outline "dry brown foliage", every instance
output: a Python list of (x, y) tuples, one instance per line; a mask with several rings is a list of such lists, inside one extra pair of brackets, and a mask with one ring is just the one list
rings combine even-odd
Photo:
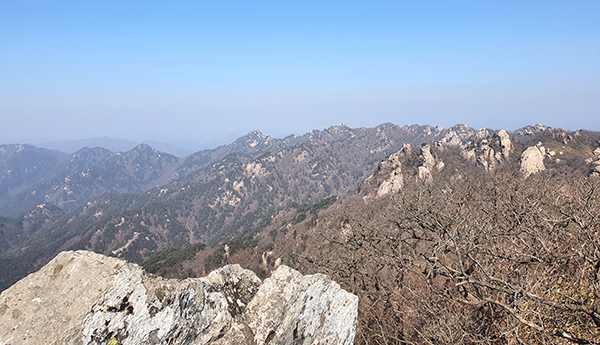
[(304, 271), (327, 273), (360, 298), (358, 344), (594, 344), (600, 342), (600, 244), (599, 203), (600, 183), (593, 179), (571, 176), (535, 176), (525, 179), (515, 173), (503, 172), (484, 176), (474, 171), (460, 176), (439, 176), (432, 184), (408, 183), (401, 193), (389, 198), (354, 198), (345, 202), (343, 213), (320, 220), (320, 226), (311, 229), (307, 247), (291, 264)]

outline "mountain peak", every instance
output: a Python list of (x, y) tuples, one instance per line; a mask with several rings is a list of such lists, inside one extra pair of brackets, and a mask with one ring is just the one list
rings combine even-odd
[(272, 137), (264, 135), (260, 130), (257, 129), (241, 137), (233, 142), (244, 146), (249, 146), (252, 148), (256, 148), (257, 146), (261, 146), (268, 145), (274, 141)]
[(265, 136), (260, 130), (256, 129), (245, 135), (251, 137), (265, 138)]
[(139, 154), (150, 155), (154, 156), (157, 155), (159, 156), (164, 153), (157, 150), (151, 146), (145, 143), (143, 143), (138, 145), (129, 151), (125, 152), (125, 155), (134, 154)]
[(145, 151), (150, 150), (157, 151), (149, 145), (145, 143), (142, 143), (133, 148), (132, 150), (139, 151)]

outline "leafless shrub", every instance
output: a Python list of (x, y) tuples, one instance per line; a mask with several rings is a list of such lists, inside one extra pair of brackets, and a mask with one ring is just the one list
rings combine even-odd
[(439, 178), (432, 184), (409, 183), (401, 193), (391, 198), (370, 199), (367, 203), (357, 197), (349, 202), (345, 212), (314, 229), (308, 248), (296, 264), (306, 271), (324, 271), (360, 297), (360, 321), (357, 343), (380, 344), (518, 344), (522, 343), (561, 344), (565, 343), (594, 344), (600, 341), (600, 233), (598, 196), (600, 183), (584, 177), (559, 177), (541, 176), (525, 179), (505, 171), (492, 176), (464, 173), (461, 178)]

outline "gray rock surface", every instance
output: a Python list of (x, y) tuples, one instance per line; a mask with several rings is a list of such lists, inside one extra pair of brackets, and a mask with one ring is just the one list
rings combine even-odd
[(514, 150), (514, 148), (511, 142), (509, 134), (503, 129), (498, 132), (498, 135), (500, 143), (501, 151), (501, 155), (504, 160), (508, 160), (508, 159), (510, 155)]
[(431, 171), (424, 166), (418, 166), (417, 174), (417, 178), (418, 180), (422, 180), (426, 182), (430, 182), (432, 178)]
[(379, 196), (392, 193), (396, 193), (400, 191), (403, 185), (403, 176), (402, 171), (401, 156), (404, 149), (411, 150), (409, 145), (408, 148), (404, 148), (398, 152), (390, 156), (385, 160), (381, 164), (381, 169), (389, 170), (389, 174), (386, 180), (382, 182), (377, 192), (378, 197)]
[(304, 276), (286, 266), (280, 266), (274, 274), (262, 283), (253, 272), (243, 269), (238, 265), (229, 265), (214, 271), (204, 278), (180, 280), (164, 279), (146, 274), (138, 265), (86, 251), (62, 252), (39, 271), (28, 276), (0, 294), (0, 345), (33, 344), (311, 344), (351, 344), (354, 339), (357, 315), (357, 297), (341, 289), (338, 284), (321, 274)]
[(538, 145), (528, 147), (521, 156), (521, 172), (527, 177), (531, 175), (545, 170), (545, 166), (543, 162), (545, 155), (546, 151), (544, 147), (541, 143), (536, 144)]
[(435, 171), (440, 172), (446, 165), (440, 160), (438, 162), (431, 152), (431, 145), (423, 145), (421, 148), (421, 154), (420, 156), (424, 164), (418, 167), (417, 177), (419, 180), (423, 180), (427, 182), (431, 181), (433, 177), (431, 172)]
[(305, 276), (286, 266), (281, 266), (270, 278), (266, 280), (256, 295), (250, 303), (245, 313), (248, 325), (252, 330), (257, 344), (271, 343), (276, 344), (322, 344), (326, 343), (335, 344), (352, 344), (354, 340), (358, 302), (357, 297), (341, 289), (338, 284), (321, 274)]
[(495, 170), (497, 166), (497, 162), (495, 156), (495, 150), (486, 143), (482, 143), (479, 148), (477, 157), (476, 162), (477, 166), (481, 167), (487, 171), (491, 171)]
[(436, 159), (434, 157), (431, 152), (431, 146), (429, 145), (425, 145), (421, 147), (421, 154), (423, 161), (423, 166), (429, 170), (430, 171), (432, 171), (436, 163)]
[[(498, 168), (502, 163), (507, 161), (514, 150), (509, 134), (505, 130), (501, 130), (495, 135), (486, 129), (482, 129), (477, 132), (476, 138), (480, 140), (479, 143), (473, 146), (469, 149), (464, 149), (462, 153), (463, 158), (470, 161), (475, 162), (476, 165), (488, 172), (492, 172), (498, 169)], [(497, 151), (492, 147), (498, 147)]]
[[(590, 176), (600, 177), (600, 148), (596, 148), (593, 152), (593, 153), (595, 157), (593, 158), (589, 158), (589, 163), (592, 163), (592, 170), (591, 168)], [(593, 160), (596, 159), (598, 160)]]
[(438, 140), (443, 146), (460, 147), (464, 146), (466, 141), (471, 138), (476, 136), (477, 131), (465, 125), (458, 124), (448, 129), (446, 133)]
[(599, 177), (600, 175), (600, 160), (593, 162), (593, 167), (591, 172), (590, 173), (591, 176)]

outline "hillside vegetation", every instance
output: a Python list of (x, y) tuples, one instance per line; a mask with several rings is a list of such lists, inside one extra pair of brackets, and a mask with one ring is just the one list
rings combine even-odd
[[(419, 179), (417, 166), (424, 163), (418, 150), (408, 150), (398, 156), (404, 176), (402, 190), (379, 196), (377, 192), (391, 174), (385, 163), (356, 190), (340, 198), (329, 198), (313, 205), (292, 205), (279, 212), (259, 227), (251, 228), (230, 240), (212, 247), (183, 264), (198, 276), (227, 263), (239, 263), (265, 278), (282, 262), (306, 273), (326, 273), (360, 298), (357, 344), (482, 344), (530, 343), (549, 344), (592, 344), (600, 341), (600, 270), (599, 178), (586, 176), (590, 169), (557, 165), (525, 179), (515, 156), (492, 173), (485, 173), (479, 164), (465, 162), (457, 149), (431, 149), (436, 160), (446, 162), (445, 169), (433, 173), (431, 179)], [(180, 270), (164, 270), (165, 276), (184, 276)], [(579, 147), (593, 147), (594, 141), (579, 141)]]
[[(385, 124), (374, 128), (335, 127), (277, 140), (254, 132), (214, 151), (203, 151), (167, 165), (151, 163), (148, 174), (133, 175), (146, 186), (134, 191), (77, 196), (83, 205), (73, 210), (47, 201), (18, 216), (0, 218), (0, 289), (38, 268), (63, 249), (87, 249), (139, 263), (150, 273), (179, 278), (201, 276), (228, 263), (240, 263), (265, 279), (282, 263), (306, 273), (325, 272), (360, 298), (357, 344), (463, 343), (467, 344), (546, 343), (595, 343), (600, 341), (599, 274), (600, 261), (598, 188), (600, 171), (600, 133), (529, 126), (511, 133), (458, 125), (448, 129)], [(144, 147), (123, 155), (138, 158), (140, 149), (155, 158), (163, 154)], [(101, 165), (109, 169), (106, 159), (94, 158), (104, 163), (85, 163), (96, 169)], [(33, 177), (20, 179), (19, 189), (32, 182)], [(94, 181), (111, 177), (101, 173)], [(84, 191), (70, 184), (69, 191)]]

